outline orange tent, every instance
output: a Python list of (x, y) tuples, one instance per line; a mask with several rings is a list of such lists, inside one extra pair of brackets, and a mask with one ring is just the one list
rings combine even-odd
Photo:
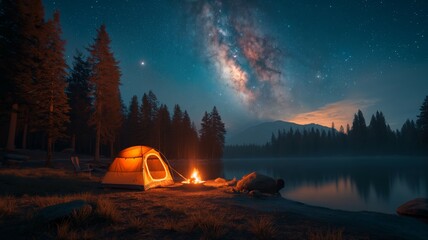
[(162, 158), (160, 153), (151, 147), (143, 146), (134, 146), (125, 149), (120, 152), (109, 167), (108, 171), (102, 180), (102, 184), (110, 186), (139, 188), (143, 188), (146, 190), (154, 187), (172, 185), (174, 182), (170, 172), (168, 166)]

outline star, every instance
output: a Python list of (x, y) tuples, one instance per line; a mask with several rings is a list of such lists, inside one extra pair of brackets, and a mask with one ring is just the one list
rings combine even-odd
[(143, 66), (145, 65), (145, 62), (143, 61), (142, 60), (140, 64)]

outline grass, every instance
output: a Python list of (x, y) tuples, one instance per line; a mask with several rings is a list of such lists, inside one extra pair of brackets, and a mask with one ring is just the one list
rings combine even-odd
[[(183, 191), (179, 189), (154, 189), (147, 191), (104, 189), (98, 188), (99, 183), (95, 177), (88, 180), (75, 175), (72, 171), (60, 169), (52, 169), (38, 168), (36, 169), (0, 169), (0, 236), (5, 239), (274, 239), (303, 239), (318, 240), (327, 239), (338, 240), (344, 238), (343, 230), (337, 229), (329, 229), (327, 225), (296, 215), (277, 213), (268, 213), (236, 205), (241, 199), (247, 197), (237, 194), (229, 194), (219, 190), (189, 191)], [(45, 207), (74, 200), (85, 200), (90, 206), (74, 212), (67, 218), (49, 223), (37, 222), (38, 212)], [(286, 226), (281, 229), (276, 226)], [(346, 238), (351, 234), (347, 233)]]
[(194, 228), (198, 229), (202, 232), (201, 239), (220, 239), (227, 233), (225, 225), (224, 216), (215, 215), (211, 214), (205, 214), (201, 211), (197, 211), (199, 212), (194, 212), (190, 217), (192, 223)]
[(146, 227), (147, 223), (146, 222), (143, 218), (136, 216), (130, 216), (128, 219), (128, 228), (135, 231), (138, 231), (145, 227)]
[(45, 207), (58, 204), (67, 202), (75, 200), (83, 200), (87, 202), (91, 202), (95, 203), (97, 198), (94, 194), (86, 192), (82, 193), (80, 193), (65, 195), (61, 195), (41, 196), (34, 196), (31, 198), (33, 203), (37, 206), (40, 207)]
[(5, 197), (0, 197), (0, 218), (1, 218), (13, 215), (16, 213), (17, 209), (17, 205), (15, 197), (11, 196), (3, 196)]
[(254, 218), (249, 220), (250, 231), (253, 233), (256, 238), (261, 240), (268, 239), (273, 239), (277, 236), (278, 230), (274, 223), (274, 221), (269, 217), (263, 216), (259, 218)]
[(317, 230), (319, 231), (314, 230), (310, 230), (308, 234), (308, 239), (311, 240), (342, 240), (343, 238), (343, 229), (329, 229), (325, 231)]
[(96, 202), (96, 213), (100, 218), (112, 223), (117, 222), (120, 220), (121, 215), (114, 203), (108, 199), (104, 198), (98, 198)]

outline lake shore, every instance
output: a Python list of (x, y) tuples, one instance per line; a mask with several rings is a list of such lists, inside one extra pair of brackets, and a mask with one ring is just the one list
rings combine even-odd
[[(3, 210), (0, 214), (0, 235), (7, 238), (20, 239), (36, 238), (51, 239), (63, 238), (70, 239), (142, 239), (315, 239), (425, 239), (428, 234), (428, 225), (415, 219), (394, 215), (369, 212), (350, 212), (311, 206), (274, 196), (257, 198), (244, 193), (235, 193), (227, 188), (216, 188), (201, 186), (178, 186), (167, 188), (159, 188), (143, 191), (100, 188), (100, 180), (103, 175), (102, 170), (91, 175), (85, 174), (75, 175), (67, 161), (56, 161), (55, 168), (29, 167), (0, 169), (0, 187), (2, 191), (0, 198)], [(84, 219), (73, 217), (71, 219), (41, 224), (36, 222), (38, 212), (47, 206), (77, 199), (86, 200), (95, 210)]]

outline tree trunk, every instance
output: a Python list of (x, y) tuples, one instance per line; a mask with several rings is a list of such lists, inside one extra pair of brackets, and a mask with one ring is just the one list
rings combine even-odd
[(48, 167), (49, 167), (53, 164), (51, 163), (52, 157), (52, 150), (53, 140), (52, 136), (48, 136), (47, 147), (47, 153), (46, 164), (44, 164)]
[(11, 151), (15, 150), (15, 140), (16, 132), (17, 120), (18, 104), (16, 103), (15, 102), (12, 106), (9, 129), (7, 145), (6, 150)]
[(100, 134), (101, 128), (100, 124), (102, 123), (98, 122), (96, 128), (96, 134), (95, 151), (94, 160), (97, 161), (101, 160), (100, 159)]
[(24, 113), (25, 115), (24, 124), (23, 135), (22, 144), (22, 148), (25, 149), (27, 148), (27, 141), (28, 129), (28, 125), (29, 113), (27, 108)]

